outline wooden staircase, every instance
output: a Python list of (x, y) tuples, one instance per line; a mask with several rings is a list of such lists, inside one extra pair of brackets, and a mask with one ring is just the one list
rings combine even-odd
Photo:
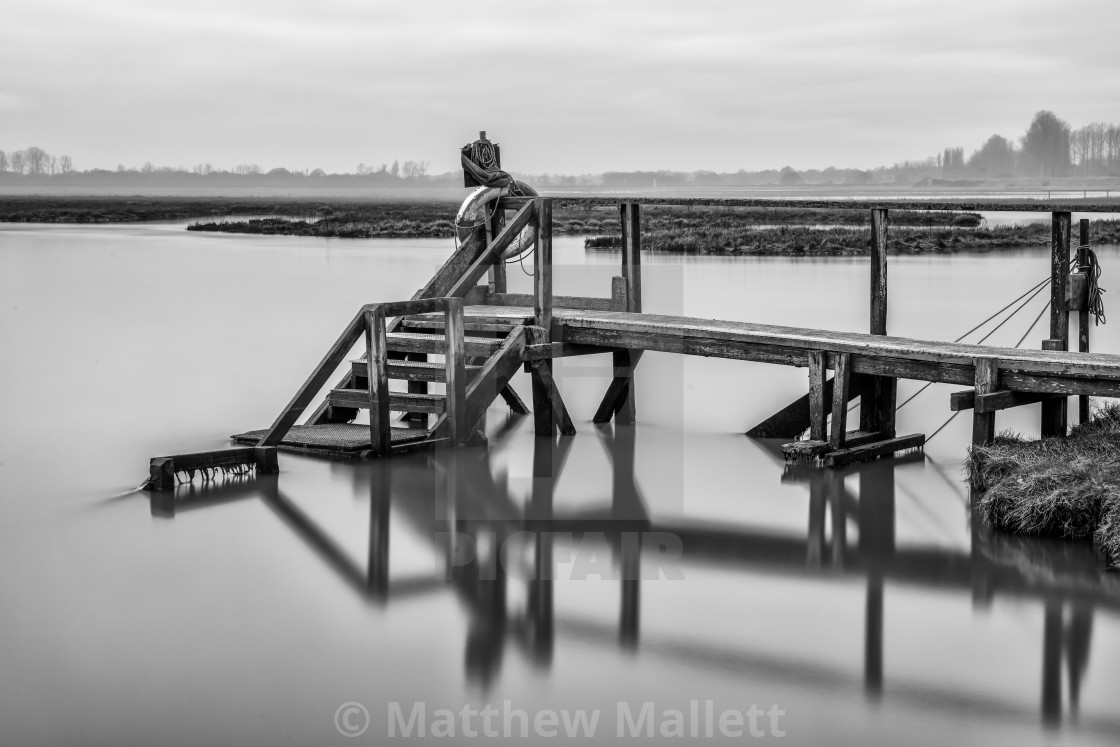
[[(263, 448), (275, 446), (343, 455), (387, 456), (393, 453), (436, 444), (463, 445), (474, 439), (487, 408), (500, 395), (515, 412), (528, 413), (528, 409), (507, 384), (521, 367), (534, 317), (501, 316), (464, 318), (463, 306), (487, 290), (478, 283), (492, 267), (502, 267), (503, 252), (524, 229), (535, 228), (538, 244), (544, 241), (551, 256), (551, 205), (542, 220), (536, 213), (544, 209), (529, 201), (509, 220), (486, 231), (481, 225), (409, 301), (363, 305), (270, 428), (235, 435), (233, 440)], [(303, 425), (295, 424), (340, 368), (344, 371)], [(364, 336), (366, 351), (360, 358), (347, 360)], [(363, 409), (369, 413), (369, 425), (353, 423)]]

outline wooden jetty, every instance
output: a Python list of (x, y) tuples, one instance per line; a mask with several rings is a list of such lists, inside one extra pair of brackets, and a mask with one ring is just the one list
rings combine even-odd
[[(817, 458), (835, 467), (923, 447), (924, 435), (895, 433), (898, 379), (959, 384), (971, 388), (952, 395), (950, 408), (973, 410), (973, 443), (985, 444), (994, 437), (995, 411), (1042, 401), (1044, 435), (1063, 435), (1067, 430), (1066, 397), (1120, 396), (1120, 356), (1089, 353), (1083, 251), (1074, 275), (1070, 276), (1071, 212), (1114, 212), (1116, 205), (1063, 202), (792, 201), (788, 200), (596, 197), (592, 201), (617, 203), (622, 225), (621, 271), (604, 297), (554, 296), (552, 277), (552, 215), (554, 206), (580, 197), (501, 198), (490, 225), (478, 226), (428, 283), (409, 300), (364, 305), (331, 346), (307, 380), (269, 428), (235, 435), (235, 441), (262, 448), (279, 447), (331, 454), (387, 456), (424, 447), (462, 445), (482, 437), (478, 429), (486, 409), (500, 396), (517, 412), (529, 411), (509, 382), (522, 367), (530, 373), (536, 434), (574, 434), (574, 425), (551, 369), (555, 358), (593, 354), (611, 354), (615, 374), (592, 420), (633, 423), (637, 412), (632, 381), (643, 352), (652, 351), (756, 361), (808, 369), (808, 393), (750, 430), (747, 435), (794, 439), (807, 430), (810, 440), (790, 442), (787, 456)], [(807, 207), (871, 211), (869, 330), (864, 334), (644, 313), (642, 309), (640, 205), (653, 202), (666, 205), (713, 204), (735, 207)], [(890, 209), (1052, 212), (1051, 330), (1041, 349), (1031, 350), (894, 337), (887, 334), (887, 246)], [(507, 293), (503, 253), (524, 229), (534, 233), (532, 294)], [(1069, 351), (1069, 311), (1079, 312), (1079, 351)], [(859, 423), (847, 424), (848, 402), (860, 400)], [(369, 426), (351, 423), (362, 409), (370, 411)], [(322, 399), (303, 425), (296, 423), (318, 397)], [(1088, 221), (1082, 221), (1082, 245), (1088, 245)], [(443, 392), (429, 391), (431, 382), (442, 386)], [(351, 351), (364, 340), (364, 353)]]

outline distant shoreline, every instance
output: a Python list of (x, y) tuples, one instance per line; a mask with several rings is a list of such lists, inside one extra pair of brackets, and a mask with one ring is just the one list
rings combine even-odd
[[(355, 200), (342, 199), (147, 197), (87, 197), (0, 196), (0, 221), (70, 224), (123, 223), (195, 219), (188, 231), (345, 238), (452, 238), (458, 203), (444, 199)], [(643, 249), (651, 252), (764, 256), (843, 256), (865, 254), (870, 250), (867, 211), (786, 207), (730, 210), (719, 206), (646, 206), (643, 210)], [(979, 214), (966, 212), (891, 210), (889, 251), (893, 253), (955, 253), (1049, 244), (1050, 231), (1047, 225), (984, 227)], [(568, 202), (558, 205), (554, 215), (554, 233), (584, 236), (587, 249), (610, 249), (618, 246), (621, 229), (616, 208), (591, 202)], [(1120, 243), (1120, 221), (1094, 221), (1092, 243)], [(236, 217), (248, 215), (269, 216), (246, 219)]]

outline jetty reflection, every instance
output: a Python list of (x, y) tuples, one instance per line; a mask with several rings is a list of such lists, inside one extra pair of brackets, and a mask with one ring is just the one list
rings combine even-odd
[[(900, 699), (947, 711), (965, 710), (1004, 720), (1038, 719), (1053, 728), (1076, 716), (1090, 658), (1094, 615), (1120, 611), (1120, 579), (1100, 571), (1090, 547), (992, 534), (973, 514), (969, 549), (911, 546), (896, 542), (896, 468), (927, 457), (916, 455), (833, 470), (795, 464), (784, 467), (782, 482), (803, 487), (809, 496), (804, 534), (740, 525), (713, 525), (651, 515), (635, 471), (635, 428), (606, 425), (596, 431), (610, 463), (611, 481), (598, 501), (576, 511), (554, 505), (555, 484), (568, 466), (572, 438), (534, 438), (531, 486), (512, 489), (506, 472), (495, 467), (494, 448), (502, 433), (491, 435), (491, 446), (435, 451), (386, 460), (339, 464), (337, 471), (353, 480), (355, 495), (370, 499), (368, 558), (364, 568), (284, 492), (282, 474), (208, 486), (180, 486), (174, 494), (152, 494), (152, 514), (165, 518), (237, 500), (260, 499), (363, 599), (379, 606), (452, 589), (470, 616), (463, 653), (467, 679), (485, 686), (497, 679), (506, 656), (517, 655), (542, 670), (551, 667), (559, 636), (667, 660), (681, 666), (732, 668), (781, 683), (828, 688), (862, 688), (868, 700)], [(685, 637), (642, 638), (642, 584), (671, 574), (676, 562), (688, 567), (699, 564), (726, 570), (865, 583), (864, 640), (848, 642), (863, 649), (863, 672)], [(1040, 696), (1037, 710), (991, 694), (964, 694), (944, 685), (922, 681), (890, 681), (884, 656), (884, 601), (897, 586), (933, 588), (969, 594), (975, 614), (984, 614), (998, 596), (1011, 596), (1041, 607), (1044, 618)], [(604, 556), (619, 585), (617, 625), (590, 621), (555, 606), (556, 564), (591, 546), (599, 550), (592, 567), (600, 573)], [(433, 560), (430, 572), (396, 573), (390, 565), (391, 518), (430, 543)], [(1078, 728), (1116, 734), (1120, 720), (1078, 718)], [(858, 493), (845, 486), (849, 476), (858, 480)], [(775, 441), (772, 457), (781, 464), (780, 446)]]

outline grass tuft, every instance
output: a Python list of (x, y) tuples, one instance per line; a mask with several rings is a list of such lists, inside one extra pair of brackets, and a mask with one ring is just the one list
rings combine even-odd
[(1011, 432), (1002, 433), (990, 446), (973, 448), (969, 453), (968, 470), (977, 478), (981, 491), (978, 506), (981, 516), (994, 528), (1012, 533), (1078, 540), (1091, 540), (1111, 567), (1120, 567), (1120, 404), (1110, 404), (1098, 410), (1090, 421), (1074, 429), (1067, 438), (1027, 440)]

